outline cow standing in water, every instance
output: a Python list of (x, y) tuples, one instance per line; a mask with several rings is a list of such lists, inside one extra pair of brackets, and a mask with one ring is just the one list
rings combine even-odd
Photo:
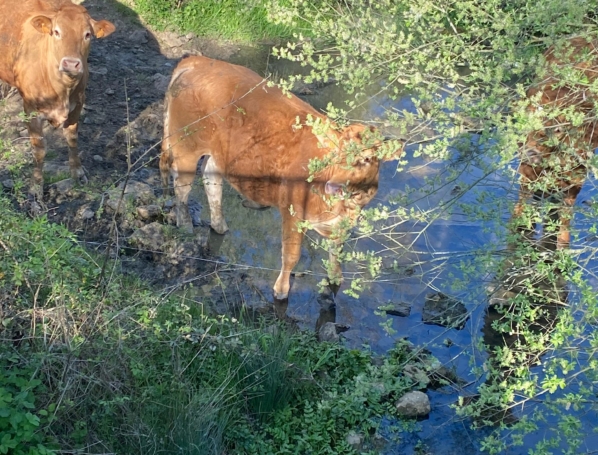
[(55, 127), (62, 127), (69, 149), (69, 164), (72, 177), (85, 184), (87, 180), (79, 156), (77, 141), (78, 122), (85, 99), (85, 89), (89, 75), (87, 62), (92, 35), (98, 38), (106, 37), (115, 30), (115, 25), (105, 20), (95, 21), (89, 15), (86, 9), (67, 0), (0, 0), (0, 79), (17, 88), (23, 99), (24, 110), (29, 119), (27, 125), (34, 155), (33, 194), (41, 200), (43, 193), (43, 165), (46, 149), (43, 133), (43, 121), (47, 120)]
[[(379, 141), (373, 128), (358, 124), (339, 130), (306, 126), (310, 118), (321, 126), (327, 123), (326, 117), (298, 98), (284, 94), (279, 88), (269, 87), (264, 79), (247, 68), (203, 57), (189, 57), (180, 62), (174, 71), (166, 97), (164, 138), (160, 166), (164, 187), (168, 189), (169, 177), (173, 177), (177, 206), (177, 225), (192, 230), (187, 202), (200, 157), (207, 155), (203, 176), (211, 214), (211, 227), (220, 234), (228, 230), (221, 206), (223, 177), (245, 198), (244, 205), (254, 208), (269, 206), (278, 207), (282, 218), (282, 268), (274, 287), (275, 299), (287, 299), (290, 287), (290, 274), (299, 259), (304, 230), (299, 224), (304, 221), (321, 235), (341, 241), (337, 228), (344, 219), (354, 224), (361, 210), (377, 193), (380, 162)], [(310, 178), (309, 162), (314, 159), (326, 160), (330, 164)], [(332, 280), (340, 283), (341, 271), (335, 255), (331, 252)]]
[[(568, 248), (570, 241), (569, 227), (572, 214), (572, 208), (586, 178), (588, 161), (598, 146), (598, 118), (596, 112), (596, 89), (592, 87), (598, 78), (598, 42), (577, 37), (558, 47), (552, 46), (545, 52), (546, 76), (528, 89), (527, 96), (530, 100), (528, 109), (532, 112), (542, 111), (546, 114), (543, 121), (543, 128), (532, 132), (527, 137), (518, 171), (521, 176), (519, 199), (514, 212), (514, 219), (521, 218), (526, 203), (531, 197), (555, 199), (560, 208), (551, 212), (549, 217), (560, 224), (555, 240), (546, 241), (547, 248)], [(520, 220), (518, 229), (527, 235), (535, 231), (535, 224), (524, 226)], [(550, 115), (556, 110), (558, 115)]]

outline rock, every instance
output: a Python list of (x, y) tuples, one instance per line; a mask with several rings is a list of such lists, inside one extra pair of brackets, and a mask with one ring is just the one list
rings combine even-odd
[(124, 182), (119, 185), (116, 189), (112, 189), (107, 192), (108, 198), (106, 205), (116, 212), (122, 213), (127, 203), (142, 204), (146, 205), (152, 203), (155, 198), (152, 188), (148, 184), (134, 180), (130, 180), (127, 184), (123, 195), (123, 188)]
[(137, 213), (139, 217), (143, 220), (149, 220), (156, 219), (162, 212), (160, 205), (151, 204), (149, 205), (137, 207)]
[(362, 435), (354, 431), (351, 431), (347, 434), (346, 439), (347, 443), (355, 450), (359, 450), (362, 444), (364, 439)]
[(189, 41), (186, 37), (181, 36), (177, 33), (166, 31), (159, 35), (160, 40), (165, 47), (179, 47)]
[(426, 324), (432, 324), (450, 328), (454, 328), (459, 330), (463, 328), (469, 316), (466, 308), (462, 303), (440, 292), (427, 295), (422, 313), (422, 321)]
[(402, 301), (400, 302), (390, 302), (386, 305), (379, 308), (389, 314), (394, 316), (405, 317), (409, 316), (411, 311), (411, 304)]
[(148, 43), (148, 34), (146, 30), (142, 29), (138, 30), (136, 30), (132, 32), (128, 35), (129, 40), (136, 43), (140, 44), (144, 44)]
[(75, 183), (73, 179), (69, 178), (55, 183), (52, 186), (56, 191), (58, 194), (63, 195), (68, 195), (70, 192), (74, 187)]
[(158, 91), (162, 93), (165, 93), (167, 89), (170, 82), (170, 77), (162, 74), (161, 73), (157, 73), (152, 76), (152, 77), (154, 88)]
[(58, 175), (62, 174), (65, 175), (70, 175), (70, 168), (68, 164), (52, 162), (44, 162), (44, 172), (51, 174)]
[(428, 415), (431, 411), (431, 407), (429, 399), (427, 395), (420, 391), (411, 391), (402, 396), (396, 403), (396, 410), (399, 415), (406, 417), (423, 417)]
[(89, 220), (95, 217), (95, 212), (89, 207), (84, 207), (86, 206), (79, 208), (78, 214), (81, 219), (85, 220)]
[(97, 67), (90, 65), (89, 68), (89, 73), (94, 74), (105, 75), (109, 72), (108, 71), (106, 67)]
[(403, 370), (403, 374), (421, 387), (426, 387), (430, 383), (430, 379), (425, 371), (413, 364), (409, 363), (404, 366)]
[(15, 184), (13, 179), (6, 179), (2, 181), (2, 185), (4, 189), (10, 190), (14, 189)]
[(340, 341), (340, 337), (338, 333), (337, 334), (336, 324), (332, 322), (325, 322), (320, 329), (317, 335), (319, 342), (331, 342), (335, 343)]
[(163, 225), (157, 222), (152, 222), (135, 231), (129, 238), (129, 243), (138, 248), (153, 251), (161, 251), (166, 242), (166, 238)]
[(104, 161), (104, 158), (102, 156), (95, 154), (97, 155), (93, 155), (92, 159), (96, 162), (100, 163)]

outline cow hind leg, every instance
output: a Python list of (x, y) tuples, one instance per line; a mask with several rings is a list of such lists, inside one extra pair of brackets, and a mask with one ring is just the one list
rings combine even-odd
[(174, 191), (176, 199), (176, 221), (178, 227), (188, 232), (193, 232), (193, 226), (188, 207), (188, 200), (189, 196), (195, 176), (195, 166), (191, 169), (177, 169), (173, 181)]
[(301, 245), (304, 235), (303, 231), (297, 229), (297, 219), (291, 215), (288, 210), (281, 210), (282, 222), (282, 266), (281, 271), (274, 285), (273, 290), (275, 299), (279, 300), (283, 300), (288, 298), (290, 287), (290, 276), (293, 269), (297, 263), (300, 257)]
[(163, 191), (163, 195), (168, 196), (172, 196), (172, 188), (170, 184), (171, 169), (172, 161), (172, 155), (170, 151), (171, 150), (163, 149), (160, 158), (159, 165), (162, 185)]
[(211, 228), (219, 234), (223, 234), (228, 231), (228, 227), (222, 212), (222, 201), (223, 179), (221, 172), (217, 168), (214, 159), (208, 156), (203, 172), (204, 188), (208, 199), (210, 210), (211, 224)]

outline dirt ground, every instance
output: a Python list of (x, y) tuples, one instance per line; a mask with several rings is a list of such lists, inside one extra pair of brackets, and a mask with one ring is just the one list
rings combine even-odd
[[(192, 282), (196, 285), (209, 282), (223, 265), (211, 258), (208, 245), (210, 240), (209, 227), (199, 221), (200, 206), (196, 204), (194, 218), (198, 225), (191, 236), (183, 236), (173, 228), (169, 212), (173, 202), (163, 199), (158, 169), (159, 144), (162, 133), (163, 99), (172, 71), (184, 54), (200, 54), (226, 60), (238, 50), (238, 46), (171, 32), (152, 31), (142, 24), (136, 14), (125, 6), (113, 0), (83, 0), (83, 4), (94, 19), (108, 19), (116, 25), (116, 31), (105, 39), (93, 41), (89, 59), (90, 79), (86, 93), (86, 102), (79, 129), (79, 147), (89, 183), (83, 187), (75, 185), (69, 178), (67, 146), (61, 132), (46, 124), (45, 132), (48, 148), (45, 166), (45, 189), (46, 216), (53, 222), (64, 224), (89, 248), (111, 258), (110, 265), (128, 273), (133, 273), (164, 289), (174, 289), (185, 283)], [(32, 155), (26, 129), (18, 114), (22, 111), (22, 102), (16, 90), (0, 85), (0, 137), (9, 140), (12, 149), (0, 162), (0, 183), (4, 192), (13, 195), (16, 206), (27, 211), (26, 192), (32, 170)], [(241, 304), (247, 299), (257, 298), (263, 303), (266, 299), (251, 283), (251, 278), (244, 274), (227, 274), (223, 272), (220, 276), (234, 288), (239, 298), (224, 294), (216, 299)], [(124, 194), (124, 203), (119, 207), (118, 202)]]

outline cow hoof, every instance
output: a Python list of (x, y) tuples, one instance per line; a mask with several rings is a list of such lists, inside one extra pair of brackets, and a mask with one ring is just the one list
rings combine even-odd
[(220, 223), (218, 223), (211, 221), (210, 226), (216, 233), (221, 234), (221, 235), (226, 233), (229, 229), (225, 221), (223, 221)]
[(273, 291), (273, 297), (276, 303), (277, 302), (283, 302), (286, 300), (288, 300), (288, 292), (278, 292), (274, 290)]
[(86, 175), (84, 173), (83, 175), (79, 176), (78, 181), (80, 185), (87, 185), (88, 183), (88, 179)]

